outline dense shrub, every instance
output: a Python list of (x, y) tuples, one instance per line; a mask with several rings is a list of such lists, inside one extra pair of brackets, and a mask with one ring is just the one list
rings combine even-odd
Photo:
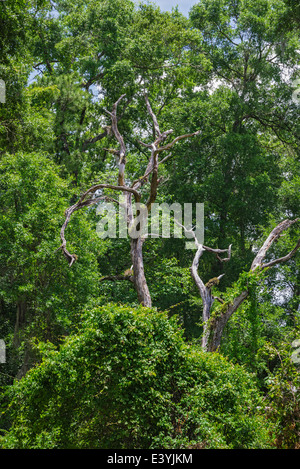
[(66, 338), (58, 350), (50, 344), (37, 344), (42, 356), (41, 363), (29, 371), (25, 377), (13, 385), (8, 392), (10, 403), (4, 415), (11, 420), (10, 429), (1, 437), (2, 448), (191, 448), (195, 447), (216, 448), (268, 448), (268, 433), (264, 416), (260, 414), (260, 398), (252, 377), (240, 366), (234, 365), (217, 353), (203, 353), (197, 345), (189, 345), (184, 341), (183, 334), (174, 317), (170, 320), (165, 313), (141, 307), (136, 309), (112, 305), (98, 307), (86, 312), (78, 332)]
[(275, 443), (277, 449), (300, 449), (300, 374), (299, 369), (300, 361), (299, 356), (300, 348), (300, 340), (298, 339), (291, 344), (295, 346), (294, 350), (290, 345), (283, 344), (277, 349), (269, 344), (266, 344), (265, 348), (266, 352), (270, 358), (275, 357), (279, 358), (279, 364), (267, 378), (268, 391), (266, 403), (267, 403), (268, 419), (272, 421), (276, 426), (275, 435), (276, 433)]

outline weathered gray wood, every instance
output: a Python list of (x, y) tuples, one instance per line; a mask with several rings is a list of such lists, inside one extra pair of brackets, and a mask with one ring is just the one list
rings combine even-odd
[(143, 253), (142, 247), (143, 245), (144, 239), (140, 237), (135, 239), (131, 239), (131, 256), (133, 268), (133, 279), (138, 296), (138, 299), (141, 304), (146, 307), (151, 307), (152, 305), (151, 297), (147, 283), (144, 270)]
[[(141, 200), (141, 195), (139, 190), (148, 180), (151, 176), (151, 181), (146, 206), (149, 212), (156, 199), (158, 186), (160, 182), (158, 175), (158, 166), (171, 157), (171, 153), (159, 161), (158, 156), (167, 149), (171, 149), (178, 141), (187, 138), (197, 135), (199, 131), (192, 133), (179, 136), (165, 146), (161, 145), (174, 130), (169, 130), (161, 132), (156, 115), (153, 111), (147, 95), (145, 94), (146, 107), (153, 122), (154, 130), (154, 141), (150, 144), (142, 144), (151, 151), (145, 172), (137, 179), (129, 185), (125, 185), (126, 150), (126, 146), (123, 138), (118, 128), (117, 108), (119, 103), (126, 95), (122, 95), (113, 106), (111, 111), (105, 110), (111, 119), (111, 127), (109, 131), (114, 135), (121, 149), (110, 149), (106, 150), (118, 157), (118, 167), (119, 169), (117, 185), (107, 184), (97, 184), (88, 189), (79, 199), (77, 203), (68, 208), (65, 212), (65, 220), (60, 233), (62, 243), (60, 247), (70, 266), (77, 260), (77, 255), (70, 253), (67, 249), (66, 244), (65, 231), (70, 221), (71, 216), (75, 211), (87, 206), (100, 202), (102, 200), (108, 200), (119, 203), (110, 196), (103, 195), (95, 197), (96, 192), (99, 190), (109, 189), (124, 192), (126, 200), (125, 204), (127, 228), (129, 233), (134, 226), (133, 203), (132, 196), (138, 204)], [(131, 258), (133, 266), (133, 282), (135, 286), (140, 303), (147, 307), (151, 306), (152, 302), (145, 275), (143, 257), (143, 243), (145, 239), (142, 232), (141, 235), (135, 239), (131, 239)], [(121, 275), (117, 276), (112, 276), (108, 279), (113, 280), (129, 279)]]
[[(216, 253), (219, 259), (224, 262), (230, 260), (231, 254), (231, 244), (227, 250), (215, 249), (201, 245), (198, 242), (194, 232), (192, 233), (197, 247), (197, 251), (194, 257), (191, 269), (191, 274), (200, 293), (203, 305), (203, 327), (202, 348), (207, 351), (213, 352), (219, 348), (224, 330), (227, 323), (231, 317), (249, 295), (249, 291), (246, 289), (239, 294), (231, 303), (226, 304), (222, 307), (221, 314), (211, 320), (211, 308), (215, 299), (220, 300), (219, 298), (215, 298), (208, 287), (209, 281), (205, 286), (198, 273), (199, 260), (205, 250), (211, 252)], [(300, 238), (294, 249), (284, 256), (265, 263), (263, 262), (269, 249), (276, 240), (278, 240), (282, 233), (300, 219), (290, 220), (287, 219), (278, 224), (271, 232), (256, 255), (252, 263), (250, 271), (254, 271), (257, 269), (263, 270), (290, 259), (300, 247)], [(220, 258), (218, 254), (228, 252), (228, 258)], [(218, 281), (223, 275), (217, 278)]]

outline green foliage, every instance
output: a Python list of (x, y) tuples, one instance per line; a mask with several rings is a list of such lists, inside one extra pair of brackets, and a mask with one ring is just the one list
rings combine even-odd
[[(0, 334), (7, 346), (7, 364), (0, 364), (0, 385), (12, 384), (15, 378), (27, 377), (11, 387), (12, 406), (0, 426), (9, 432), (2, 438), (3, 447), (172, 447), (255, 448), (267, 446), (267, 437), (256, 408), (258, 396), (253, 379), (266, 396), (269, 376), (270, 421), (275, 425), (277, 447), (296, 447), (298, 394), (292, 390), (298, 386), (297, 370), (288, 362), (288, 346), (299, 330), (300, 269), (298, 256), (265, 272), (248, 273), (254, 254), (280, 219), (299, 217), (299, 131), (298, 104), (291, 99), (299, 73), (299, 5), (293, 0), (201, 0), (193, 6), (188, 20), (176, 9), (164, 13), (152, 2), (138, 4), (130, 0), (0, 0), (0, 78), (6, 84), (6, 102), (0, 105)], [(202, 336), (202, 301), (189, 273), (194, 252), (184, 249), (184, 239), (147, 239), (143, 246), (145, 272), (154, 307), (167, 314), (140, 309), (133, 282), (107, 280), (99, 282), (101, 277), (120, 275), (131, 266), (129, 239), (99, 239), (96, 234), (97, 213), (94, 206), (75, 213), (67, 229), (68, 249), (80, 256), (70, 269), (59, 248), (64, 212), (93, 183), (115, 183), (118, 169), (114, 154), (107, 150), (117, 145), (107, 126), (111, 122), (106, 112), (123, 92), (127, 94), (118, 107), (118, 126), (127, 147), (126, 180), (135, 180), (146, 168), (149, 150), (139, 142), (153, 142), (153, 122), (147, 113), (143, 94), (146, 90), (162, 130), (173, 129), (172, 137), (201, 129), (196, 138), (184, 140), (172, 148), (172, 157), (160, 166), (159, 202), (205, 203), (205, 245), (224, 249), (233, 244), (230, 262), (222, 263), (210, 252), (203, 252), (198, 271), (204, 282), (226, 273), (213, 293), (224, 300), (223, 306), (215, 300), (210, 322), (223, 313), (241, 291), (248, 291), (248, 297), (227, 324), (219, 354), (205, 355), (189, 342)], [(300, 237), (297, 223), (268, 252), (269, 258), (278, 258), (292, 250)], [(141, 187), (142, 201), (148, 200), (149, 180)], [(82, 311), (89, 309), (76, 335)], [(174, 315), (183, 328), (180, 333)], [(22, 408), (18, 416), (18, 397)]]
[[(253, 256), (252, 247), (255, 240), (261, 236), (261, 228), (269, 224), (269, 217), (272, 213), (277, 220), (289, 214), (298, 216), (299, 206), (296, 187), (299, 170), (297, 163), (297, 139), (299, 122), (297, 104), (292, 101), (292, 80), (297, 77), (297, 34), (284, 32), (278, 33), (278, 26), (286, 9), (284, 1), (258, 0), (250, 1), (202, 0), (193, 7), (190, 16), (192, 26), (202, 34), (203, 40), (201, 47), (190, 48), (192, 56), (198, 58), (201, 49), (211, 61), (211, 69), (206, 75), (206, 83), (194, 77), (194, 83), (186, 86), (170, 108), (165, 108), (164, 117), (178, 133), (189, 127), (192, 132), (201, 128), (201, 134), (191, 142), (187, 142), (176, 149), (177, 158), (170, 162), (170, 175), (165, 191), (176, 195), (177, 201), (204, 202), (206, 218), (206, 244), (224, 248), (233, 243), (233, 257), (226, 267), (226, 275), (222, 281), (221, 289), (231, 285), (241, 271), (250, 266)], [(209, 279), (222, 273), (218, 263), (212, 257), (203, 270)], [(289, 79), (285, 77), (282, 71), (289, 63)]]
[(33, 32), (29, 38), (29, 47), (38, 65), (34, 66), (38, 73), (31, 87), (32, 104), (36, 110), (38, 104), (39, 116), (46, 115), (53, 141), (43, 141), (43, 150), (50, 152), (59, 164), (63, 163), (78, 185), (84, 180), (83, 174), (89, 177), (103, 169), (103, 163), (107, 158), (104, 148), (110, 146), (112, 138), (105, 134), (104, 126), (111, 123), (104, 111), (125, 92), (127, 97), (125, 123), (120, 122), (120, 129), (128, 136), (135, 147), (140, 148), (130, 121), (137, 125), (145, 126), (146, 115), (144, 101), (140, 96), (141, 80), (152, 95), (161, 103), (171, 99), (190, 74), (186, 64), (188, 56), (187, 46), (200, 40), (199, 35), (189, 29), (187, 19), (177, 12), (172, 13), (162, 12), (153, 4), (142, 4), (138, 7), (129, 0), (116, 0), (78, 1), (67, 0), (55, 2), (58, 15), (49, 15), (49, 5), (41, 7), (32, 20), (34, 25)]
[(297, 353), (294, 349), (294, 355), (299, 354), (299, 334), (298, 339), (289, 344), (281, 344), (276, 348), (267, 342), (262, 353), (266, 353), (269, 359), (275, 357), (279, 363), (273, 372), (267, 377), (268, 392), (267, 396), (268, 412), (268, 418), (276, 424), (276, 447), (279, 449), (299, 449), (300, 433), (300, 410), (299, 412), (300, 398), (299, 394), (300, 384), (299, 361), (293, 360), (293, 349), (290, 345), (298, 344), (298, 348)]
[(41, 363), (27, 373), (26, 377), (10, 388), (8, 413), (11, 420), (11, 428), (1, 439), (2, 448), (184, 448), (199, 444), (209, 448), (256, 448), (268, 447), (268, 434), (263, 417), (256, 409), (261, 399), (252, 378), (243, 368), (233, 365), (220, 355), (203, 353), (198, 346), (186, 344), (175, 318), (169, 319), (165, 313), (140, 307), (136, 309), (113, 305), (92, 309), (86, 312), (78, 332), (69, 336), (58, 350), (47, 344), (38, 343), (38, 347), (42, 357)]
[(28, 2), (25, 0), (16, 0), (13, 2), (1, 2), (0, 7), (1, 32), (0, 36), (0, 40), (1, 62), (9, 62), (11, 57), (24, 52), (26, 49), (24, 45), (26, 34), (26, 30), (28, 26)]
[[(86, 303), (90, 296), (97, 292), (99, 275), (96, 254), (101, 252), (100, 242), (84, 214), (77, 217), (69, 235), (82, 240), (77, 252), (82, 261), (71, 271), (58, 248), (60, 244), (59, 231), (64, 219), (64, 211), (70, 195), (68, 183), (59, 176), (56, 166), (44, 155), (17, 153), (2, 157), (0, 164), (0, 239), (1, 246), (0, 259), (0, 288), (1, 318), (5, 319), (0, 328), (0, 335), (7, 341), (9, 360), (7, 366), (11, 366), (16, 350), (21, 342), (33, 336), (50, 339), (56, 341), (59, 335), (69, 329), (73, 321), (70, 312)], [(20, 367), (19, 362), (13, 366)]]

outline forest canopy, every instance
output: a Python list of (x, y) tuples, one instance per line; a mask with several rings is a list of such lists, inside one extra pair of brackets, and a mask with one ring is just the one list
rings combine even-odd
[(300, 447), (299, 399), (300, 301), (300, 200), (299, 117), (300, 95), (299, 48), (299, 5), (292, 0), (198, 0), (185, 17), (177, 8), (163, 12), (155, 2), (134, 2), (130, 0), (17, 0), (0, 2), (0, 448), (33, 448), (213, 449), (263, 448), (294, 449)]

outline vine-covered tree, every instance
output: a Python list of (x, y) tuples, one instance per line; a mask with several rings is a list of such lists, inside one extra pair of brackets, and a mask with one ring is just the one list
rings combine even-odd
[[(300, 174), (299, 157), (299, 6), (294, 0), (198, 0), (186, 18), (176, 7), (169, 13), (153, 3), (128, 0), (0, 0), (0, 233), (0, 341), (6, 345), (6, 363), (0, 363), (0, 447), (106, 447), (225, 448), (296, 447), (299, 367), (293, 346), (299, 339), (300, 266), (299, 261)], [(174, 215), (171, 223), (186, 236), (154, 236), (143, 233), (143, 223), (153, 216), (155, 204), (204, 205), (204, 240), (199, 237), (195, 212), (190, 223)], [(116, 237), (99, 237), (103, 211), (112, 206), (117, 214)], [(129, 236), (120, 236), (120, 222)], [(184, 248), (187, 236), (194, 250)], [(127, 409), (138, 409), (134, 419)], [(261, 415), (270, 417), (262, 426)]]

